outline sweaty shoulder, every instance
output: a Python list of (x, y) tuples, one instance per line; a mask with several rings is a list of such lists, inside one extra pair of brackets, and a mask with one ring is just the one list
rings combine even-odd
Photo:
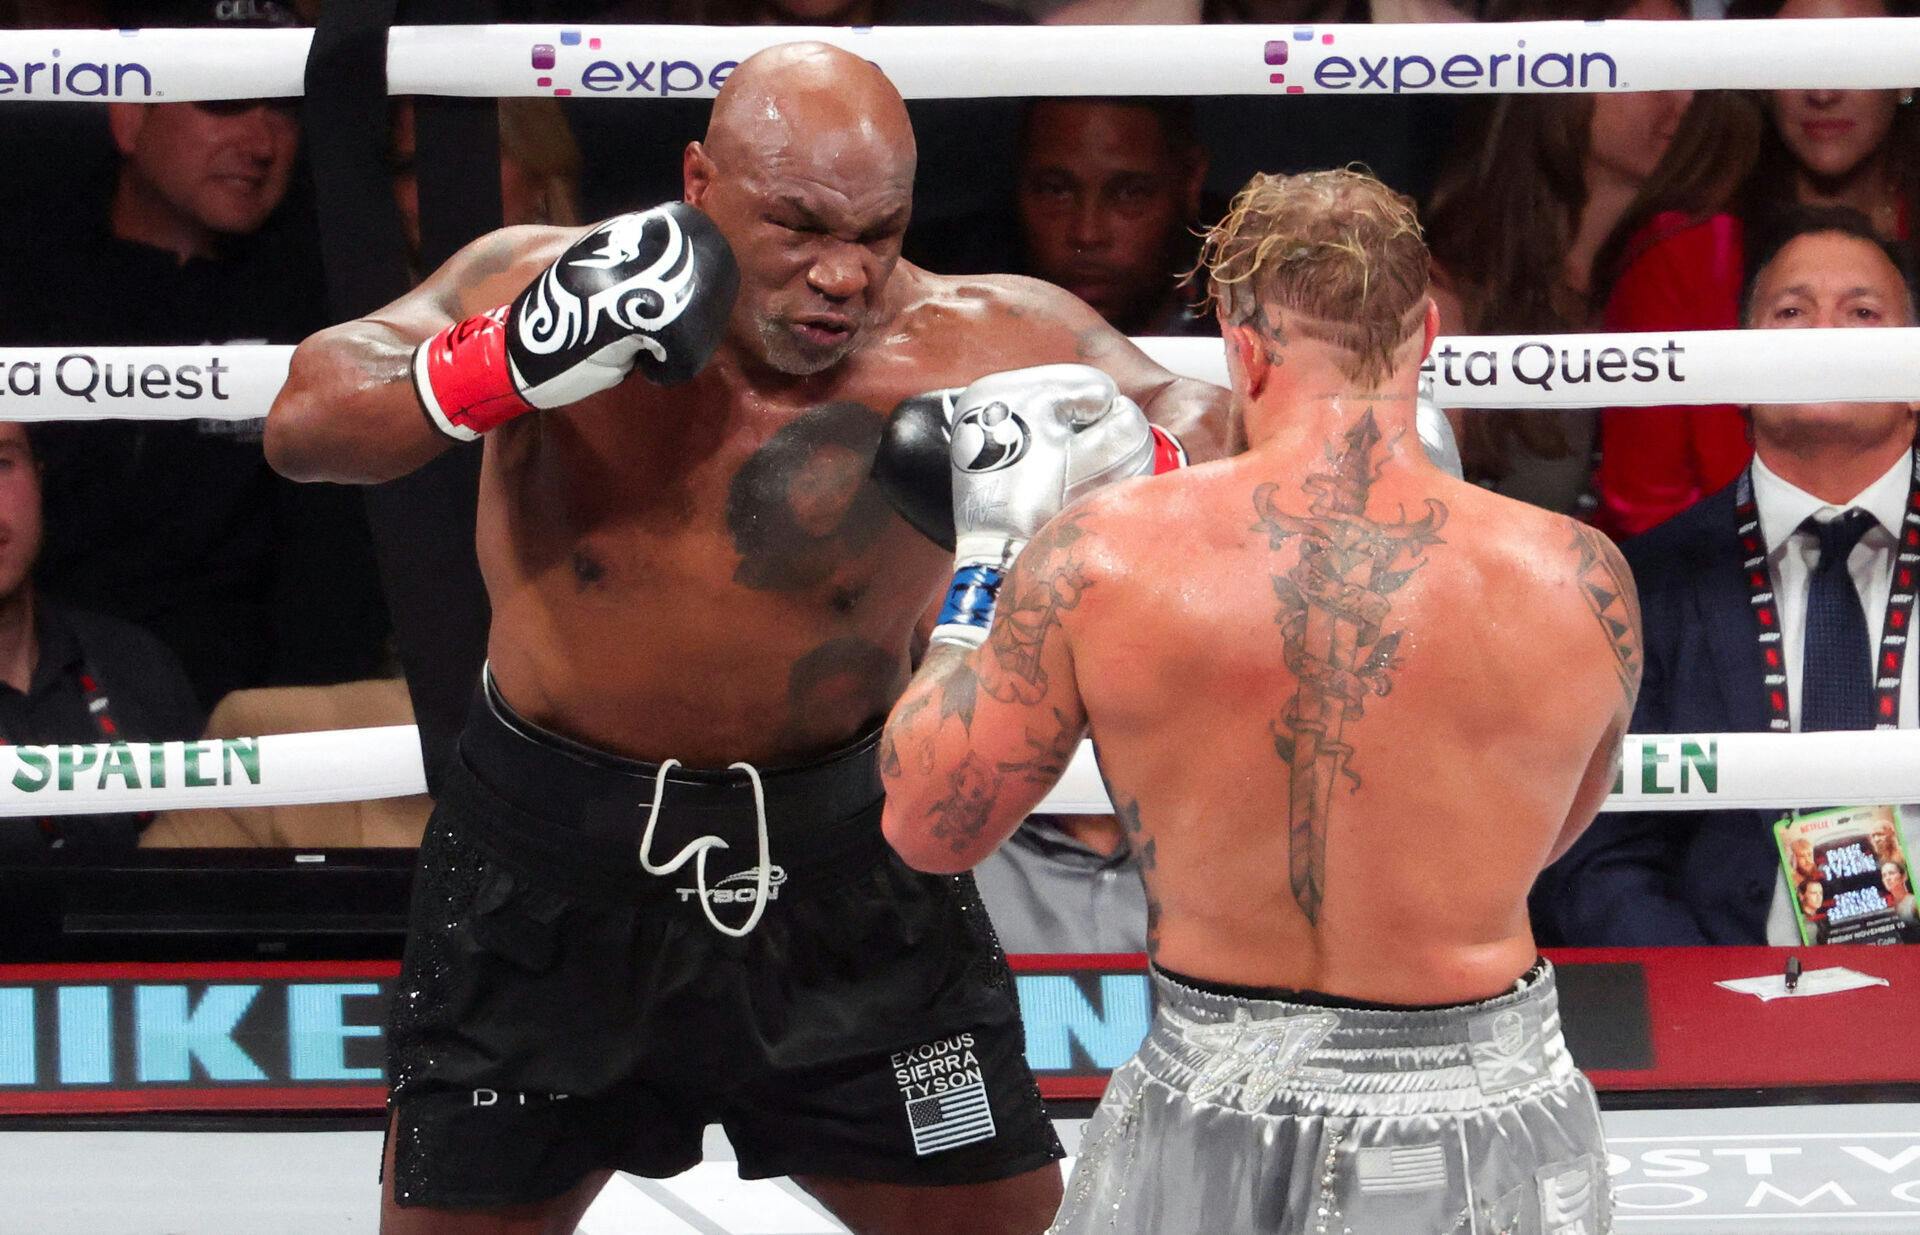
[(432, 300), (437, 307), (456, 319), (483, 311), (512, 299), (545, 268), (553, 263), (571, 242), (583, 233), (584, 228), (537, 225), (520, 225), (500, 229), (474, 240), (457, 252), (418, 288), (415, 295)]
[(901, 313), (913, 329), (978, 331), (1002, 346), (1034, 354), (1030, 364), (1077, 358), (1093, 364), (1126, 341), (1091, 308), (1070, 293), (1041, 280), (1015, 275), (943, 276), (915, 268), (912, 300)]
[(1630, 712), (1639, 687), (1642, 643), (1639, 595), (1628, 563), (1612, 539), (1594, 527), (1557, 514), (1525, 506), (1525, 515), (1514, 515), (1516, 532), (1532, 539), (1531, 551), (1516, 543), (1509, 549), (1527, 555), (1534, 565), (1528, 572), (1537, 582), (1528, 620), (1538, 627), (1550, 624), (1579, 646), (1603, 649), (1602, 659), (1620, 686), (1622, 708)]
[[(1058, 524), (1070, 529), (1073, 542), (1088, 571), (1115, 582), (1144, 569), (1172, 569), (1180, 557), (1218, 531), (1223, 546), (1238, 537), (1240, 518), (1220, 519), (1219, 502), (1208, 483), (1211, 465), (1201, 465), (1158, 476), (1129, 478), (1098, 490), (1075, 502), (1048, 527), (1049, 532)], [(1174, 527), (1182, 530), (1178, 537), (1168, 534)]]

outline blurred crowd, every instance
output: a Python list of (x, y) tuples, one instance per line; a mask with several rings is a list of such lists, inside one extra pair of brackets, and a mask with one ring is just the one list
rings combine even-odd
[[(1920, 205), (1920, 111), (1909, 89), (1582, 95), (1000, 99), (914, 101), (921, 160), (905, 256), (940, 273), (1018, 272), (1065, 286), (1130, 335), (1214, 335), (1191, 280), (1197, 236), (1249, 174), (1361, 163), (1422, 204), (1446, 335), (1916, 325), (1910, 234)], [(42, 744), (254, 734), (408, 721), (363, 503), (352, 490), (284, 482), (263, 463), (259, 421), (125, 420), (0, 426), (0, 740)], [(1647, 682), (1633, 728), (1638, 733), (1915, 726), (1912, 660), (1886, 716), (1874, 659), (1912, 614), (1913, 587), (1892, 583), (1912, 487), (1914, 406), (1474, 411), (1456, 416), (1468, 480), (1587, 521), (1624, 542), (1646, 609)], [(215, 103), (6, 105), (0, 162), (0, 345), (296, 343), (328, 320), (298, 99)], [(1799, 942), (1788, 899), (1815, 918), (1833, 903), (1817, 881), (1783, 879), (1771, 816), (1754, 811), (1605, 815), (1535, 896), (1542, 940), (1570, 945)], [(1912, 0), (1331, 0), (526, 0), (499, 5), (501, 20), (825, 24), (1391, 22), (1920, 16)], [(679, 150), (705, 126), (703, 100), (511, 99), (498, 105), (504, 221), (570, 225), (679, 196)], [(1110, 817), (1036, 817), (980, 874), (1011, 951), (1143, 951), (1146, 917), (1134, 858)], [(0, 861), (141, 846), (413, 844), (426, 804), (400, 803), (0, 822)], [(310, 24), (319, 1), (140, 5), (0, 0), (7, 27)], [(1754, 507), (1789, 663), (1775, 664), (1752, 633), (1754, 553), (1736, 531)], [(412, 102), (393, 100), (388, 141), (393, 189), (419, 267)], [(1903, 842), (1880, 865), (1887, 898), (1914, 913)], [(1793, 707), (1769, 713), (1765, 685), (1788, 680)]]

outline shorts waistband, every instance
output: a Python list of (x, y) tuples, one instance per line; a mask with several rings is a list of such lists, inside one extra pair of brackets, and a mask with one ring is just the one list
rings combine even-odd
[(1221, 1098), (1250, 1110), (1322, 1108), (1348, 1114), (1397, 1114), (1478, 1108), (1491, 1099), (1518, 1098), (1570, 1080), (1576, 1073), (1561, 1036), (1554, 971), (1543, 959), (1517, 981), (1515, 990), (1491, 999), (1452, 1007), (1420, 1008), (1350, 1007), (1226, 995), (1196, 988), (1157, 968), (1152, 973), (1157, 1006), (1153, 1026), (1138, 1058), (1147, 1073), (1198, 1098)]
[[(1425, 1005), (1395, 1004), (1357, 999), (1306, 989), (1248, 986), (1197, 978), (1160, 966), (1155, 966), (1157, 972), (1178, 985), (1200, 992), (1245, 1001), (1267, 1001), (1334, 1009), (1399, 1012), (1437, 1011), (1476, 1006), (1480, 1001)], [(1520, 987), (1526, 986), (1544, 971), (1547, 962), (1541, 957), (1518, 981)]]
[[(515, 713), (483, 677), (460, 739), (460, 768), (449, 778), (441, 799), (457, 806), (462, 823), (481, 834), (503, 857), (629, 896), (651, 890), (668, 897), (683, 879), (651, 877), (640, 868), (638, 853), (659, 785), (661, 800), (650, 854), (658, 864), (706, 836), (726, 842), (708, 855), (711, 884), (758, 868), (757, 810), (753, 778), (743, 771), (670, 767), (662, 777), (660, 765), (614, 755), (543, 729)], [(887, 852), (878, 824), (883, 795), (875, 757), (878, 729), (834, 752), (800, 765), (757, 768), (776, 881), (795, 886), (835, 882), (871, 868)]]

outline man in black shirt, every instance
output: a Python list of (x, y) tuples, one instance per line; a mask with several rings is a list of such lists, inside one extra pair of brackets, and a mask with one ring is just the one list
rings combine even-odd
[[(236, 687), (368, 677), (378, 670), (386, 624), (359, 496), (339, 489), (293, 487), (274, 476), (261, 454), (261, 421), (207, 420), (64, 422), (35, 433), (45, 471), (48, 537), (37, 576), (47, 591), (150, 629), (181, 657), (204, 706)], [(296, 342), (326, 324), (322, 281), (313, 246), (284, 209), (300, 140), (295, 99), (166, 104), (114, 103), (106, 106), (107, 124), (119, 161), (110, 200), (101, 214), (72, 224), (57, 218), (15, 241), (0, 282), (0, 342), (54, 346)], [(291, 10), (261, 0), (242, 6), (198, 1), (144, 14), (152, 25), (236, 27), (291, 25)]]
[[(37, 593), (30, 574), (43, 537), (39, 470), (27, 433), (18, 423), (0, 423), (0, 743), (27, 745), (187, 739), (198, 737), (205, 721), (179, 661), (152, 635), (124, 622), (50, 601)], [(18, 862), (61, 849), (102, 855), (134, 849), (146, 815), (123, 815), (0, 818), (0, 862)]]

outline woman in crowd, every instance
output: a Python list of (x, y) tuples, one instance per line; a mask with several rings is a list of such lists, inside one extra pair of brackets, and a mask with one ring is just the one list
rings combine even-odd
[[(1442, 176), (1428, 220), (1445, 334), (1526, 334), (1588, 331), (1596, 327), (1589, 291), (1604, 253), (1621, 247), (1617, 233), (1651, 177), (1665, 164), (1676, 167), (1672, 179), (1705, 165), (1690, 148), (1669, 153), (1692, 101), (1690, 91), (1627, 94), (1486, 96), (1476, 101), (1480, 114), (1461, 126), (1462, 142)], [(1594, 432), (1591, 412), (1514, 411), (1470, 413), (1461, 418), (1462, 454), (1469, 479), (1550, 509), (1573, 514), (1588, 488)], [(1679, 0), (1494, 0), (1488, 20), (1605, 19), (1683, 19)]]
[[(1611, 291), (1602, 320), (1609, 331), (1729, 330), (1739, 326), (1746, 236), (1782, 207), (1798, 204), (1852, 206), (1868, 216), (1888, 239), (1908, 239), (1920, 201), (1920, 115), (1911, 90), (1782, 90), (1762, 96), (1768, 122), (1763, 140), (1740, 181), (1713, 211), (1670, 199), (1628, 246), (1629, 261)], [(1703, 408), (1610, 409), (1602, 414), (1597, 523), (1618, 537), (1643, 532), (1735, 479), (1752, 453), (1739, 409), (1723, 405)], [(1888, 17), (1920, 15), (1920, 0), (1734, 0), (1728, 16), (1746, 18)]]

